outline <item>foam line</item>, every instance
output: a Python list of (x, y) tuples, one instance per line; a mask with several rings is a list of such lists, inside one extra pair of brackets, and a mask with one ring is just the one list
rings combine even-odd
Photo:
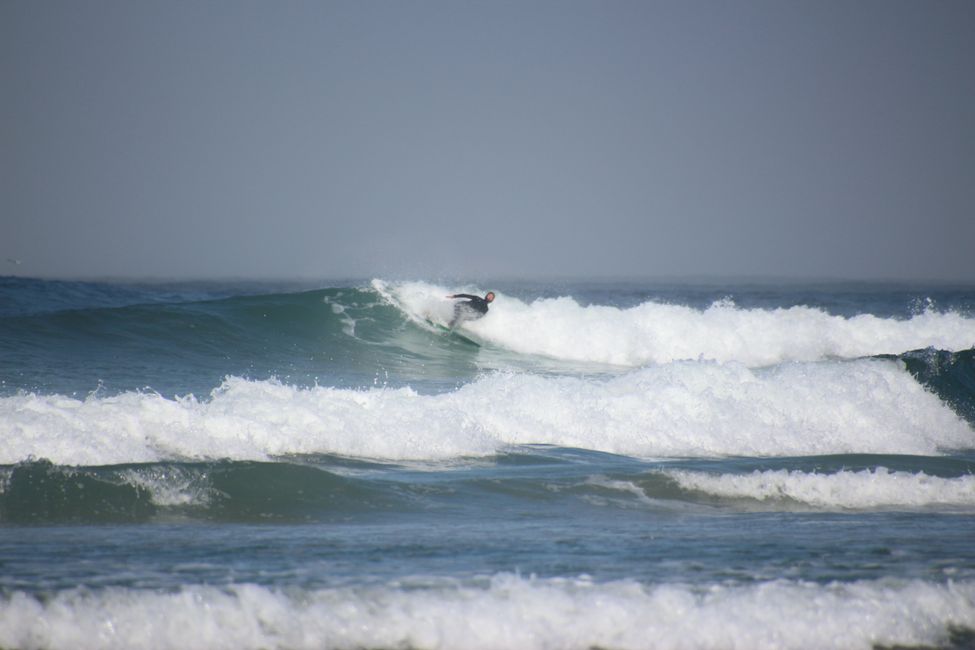
[(132, 589), (73, 590), (40, 599), (18, 591), (0, 598), (0, 646), (8, 648), (110, 649), (321, 648), (535, 649), (604, 647), (654, 650), (710, 648), (791, 649), (870, 649), (876, 646), (925, 646), (946, 641), (949, 627), (975, 628), (975, 585), (969, 582), (942, 584), (888, 580), (825, 585), (780, 581), (743, 586), (714, 585), (701, 588), (673, 585), (644, 586), (631, 580), (600, 584), (584, 579), (534, 579), (502, 574), (475, 584), (446, 580), (363, 587), (286, 591), (248, 584), (226, 587), (184, 587), (175, 593)]
[(664, 472), (684, 489), (701, 491), (718, 497), (764, 501), (790, 500), (819, 508), (836, 509), (856, 509), (908, 507), (915, 508), (937, 505), (970, 508), (975, 507), (975, 476), (970, 475), (953, 478), (942, 478), (921, 473), (895, 472), (882, 467), (873, 470), (845, 471), (828, 474), (784, 470), (772, 471), (758, 471), (747, 474), (711, 474), (700, 472), (677, 470)]

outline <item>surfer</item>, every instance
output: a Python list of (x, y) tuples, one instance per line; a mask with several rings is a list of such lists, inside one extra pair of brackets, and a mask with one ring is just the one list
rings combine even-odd
[(494, 300), (495, 296), (494, 292), (488, 291), (483, 298), (469, 294), (455, 294), (447, 296), (447, 298), (454, 299), (467, 299), (466, 302), (456, 303), (454, 310), (454, 315), (449, 325), (451, 329), (460, 323), (469, 320), (474, 320), (483, 317), (488, 311), (490, 303)]

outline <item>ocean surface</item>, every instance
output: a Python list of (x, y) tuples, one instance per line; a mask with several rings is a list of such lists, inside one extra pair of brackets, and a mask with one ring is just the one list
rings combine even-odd
[[(975, 286), (863, 284), (499, 283), (495, 285), (371, 280), (313, 284), (233, 283), (126, 284), (49, 281), (0, 277), (0, 648), (348, 649), (683, 649), (972, 648), (975, 633)], [(451, 333), (437, 326), (451, 317), (453, 292), (483, 293), (498, 292), (489, 314)]]

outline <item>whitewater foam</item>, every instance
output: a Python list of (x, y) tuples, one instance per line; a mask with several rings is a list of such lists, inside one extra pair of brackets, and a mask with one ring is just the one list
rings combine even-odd
[(915, 508), (941, 506), (975, 508), (975, 476), (969, 475), (953, 478), (936, 477), (924, 473), (896, 472), (880, 467), (872, 470), (844, 471), (829, 474), (782, 470), (774, 471), (758, 471), (747, 474), (712, 474), (694, 471), (674, 470), (664, 472), (684, 489), (700, 491), (723, 498), (797, 502), (824, 509)]
[(408, 388), (341, 389), (325, 387), (299, 388), (277, 382), (229, 378), (204, 401), (193, 396), (169, 399), (154, 393), (131, 392), (109, 397), (90, 396), (83, 400), (57, 395), (22, 394), (0, 399), (0, 464), (12, 464), (34, 456), (62, 464), (107, 464), (195, 459), (261, 460), (283, 455), (327, 453), (381, 459), (437, 459), (491, 455), (509, 445), (546, 444), (646, 457), (747, 455), (762, 456), (850, 453), (938, 454), (945, 450), (975, 448), (975, 431), (913, 378), (898, 361), (860, 360), (783, 365), (757, 371), (735, 363), (681, 362), (641, 369), (608, 379), (495, 373), (448, 393), (424, 396)]
[(144, 490), (149, 493), (152, 503), (157, 506), (205, 506), (212, 502), (215, 492), (205, 471), (199, 471), (173, 466), (152, 466), (148, 467), (125, 469), (119, 473), (119, 480), (124, 483)]
[[(626, 309), (601, 305), (582, 306), (570, 296), (527, 302), (499, 293), (487, 317), (461, 325), (465, 331), (483, 341), (522, 354), (538, 355), (569, 361), (635, 366), (691, 359), (741, 362), (750, 366), (763, 366), (789, 361), (810, 361), (834, 358), (854, 358), (884, 354), (895, 354), (926, 347), (955, 351), (975, 346), (975, 320), (953, 312), (925, 311), (905, 320), (864, 314), (851, 317), (833, 316), (820, 309), (802, 306), (772, 309), (741, 309), (729, 300), (717, 301), (704, 311), (685, 306), (648, 302)], [(445, 322), (453, 305), (443, 296), (456, 290), (420, 282), (388, 283), (374, 279), (373, 288), (412, 319)]]
[(390, 585), (285, 591), (249, 584), (217, 588), (191, 585), (172, 593), (120, 588), (66, 591), (40, 599), (18, 591), (0, 598), (0, 646), (11, 648), (127, 648), (235, 648), (449, 648), (454, 649), (507, 648), (532, 649), (610, 647), (624, 649), (714, 648), (789, 649), (822, 648), (869, 649), (877, 645), (918, 645), (945, 642), (949, 629), (975, 627), (975, 585), (966, 582), (941, 584), (889, 580), (826, 585), (780, 581), (741, 586), (714, 585), (700, 588), (677, 585), (644, 586), (631, 580), (599, 584), (587, 579), (536, 579), (504, 574), (475, 583), (446, 580), (401, 581)]

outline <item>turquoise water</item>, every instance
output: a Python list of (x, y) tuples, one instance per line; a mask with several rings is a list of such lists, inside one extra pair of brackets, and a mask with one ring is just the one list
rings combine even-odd
[[(741, 285), (590, 283), (472, 285), (378, 280), (310, 285), (246, 283), (127, 285), (4, 278), (0, 280), (0, 648), (783, 648), (970, 647), (975, 635), (975, 287), (889, 285)], [(464, 325), (463, 338), (434, 327), (450, 315), (449, 292), (499, 293), (487, 317)]]

